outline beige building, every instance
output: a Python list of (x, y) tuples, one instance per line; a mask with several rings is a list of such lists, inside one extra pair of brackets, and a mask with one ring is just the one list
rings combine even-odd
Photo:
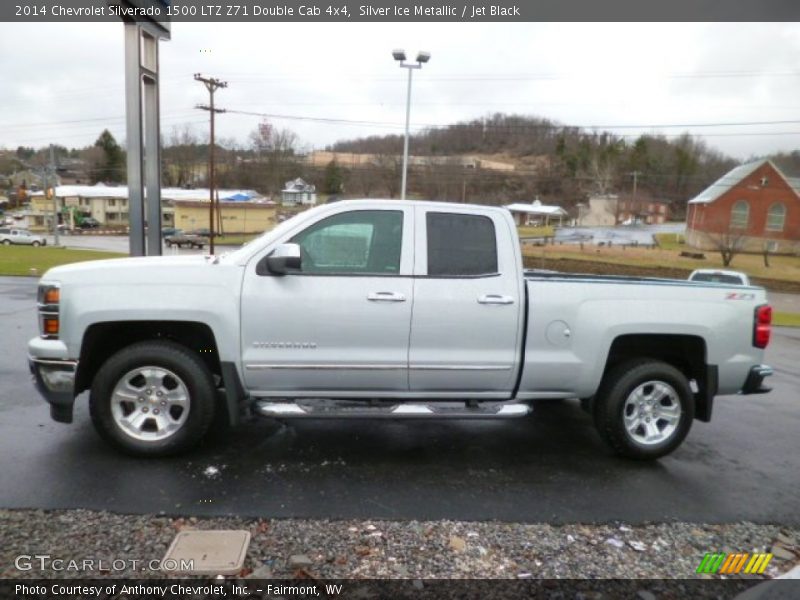
[[(129, 222), (129, 203), (127, 186), (107, 186), (100, 184), (94, 186), (82, 185), (59, 186), (54, 189), (55, 198), (47, 198), (42, 191), (31, 195), (28, 223), (29, 229), (41, 231), (52, 228), (54, 209), (59, 212), (59, 221), (71, 229), (75, 227), (74, 213), (96, 219), (104, 229), (126, 230)], [(223, 230), (231, 233), (258, 232), (271, 227), (275, 219), (275, 204), (266, 201), (257, 192), (250, 190), (217, 190), (217, 196), (220, 201), (220, 214)], [(161, 192), (162, 198), (162, 225), (188, 229), (209, 227), (208, 203), (210, 194), (208, 189), (163, 188)], [(186, 225), (194, 220), (196, 226)]]
[(611, 194), (605, 195), (596, 195), (589, 198), (587, 204), (582, 203), (578, 205), (578, 212), (577, 225), (587, 227), (607, 227), (616, 225), (616, 218), (619, 199), (617, 195)]
[[(215, 223), (215, 229), (219, 233), (225, 234), (242, 233), (261, 233), (273, 228), (277, 222), (277, 207), (273, 204), (243, 201), (239, 202), (221, 202), (218, 217)], [(172, 208), (172, 221), (175, 227), (188, 231), (196, 229), (209, 229), (209, 202), (187, 201), (174, 201)]]

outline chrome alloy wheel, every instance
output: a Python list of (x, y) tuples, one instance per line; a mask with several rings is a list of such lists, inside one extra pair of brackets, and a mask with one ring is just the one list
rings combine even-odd
[(623, 414), (625, 428), (629, 437), (634, 441), (643, 445), (653, 445), (661, 443), (669, 439), (677, 430), (682, 414), (682, 410), (679, 395), (673, 387), (662, 381), (647, 381), (637, 386), (628, 396), (624, 403)]
[(114, 423), (127, 435), (139, 441), (161, 441), (175, 434), (184, 424), (188, 418), (190, 407), (190, 398), (186, 384), (173, 372), (162, 367), (152, 366), (143, 366), (130, 371), (119, 380), (114, 388), (111, 398), (111, 410)]

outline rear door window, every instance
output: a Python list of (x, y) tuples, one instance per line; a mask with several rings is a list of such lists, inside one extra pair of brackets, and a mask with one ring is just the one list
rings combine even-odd
[(494, 222), (487, 216), (449, 213), (429, 212), (426, 217), (427, 231), (427, 271), (429, 276), (444, 277), (465, 277), (497, 274), (498, 270), (497, 246)]

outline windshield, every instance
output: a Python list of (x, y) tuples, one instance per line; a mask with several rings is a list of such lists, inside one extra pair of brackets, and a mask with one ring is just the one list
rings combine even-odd
[(741, 285), (744, 283), (741, 277), (733, 275), (718, 273), (699, 273), (692, 276), (692, 281), (697, 281), (730, 284)]
[(220, 255), (220, 257), (236, 262), (249, 256), (254, 245), (259, 246), (268, 245), (271, 241), (280, 237), (286, 232), (290, 231), (294, 227), (297, 217), (305, 213), (300, 213), (279, 224), (270, 230), (244, 244), (238, 249)]

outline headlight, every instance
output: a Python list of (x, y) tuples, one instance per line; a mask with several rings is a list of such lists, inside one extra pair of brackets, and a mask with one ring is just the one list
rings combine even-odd
[(60, 292), (60, 285), (56, 283), (43, 283), (39, 285), (37, 295), (39, 329), (41, 337), (51, 339), (58, 339), (60, 327), (59, 316)]

